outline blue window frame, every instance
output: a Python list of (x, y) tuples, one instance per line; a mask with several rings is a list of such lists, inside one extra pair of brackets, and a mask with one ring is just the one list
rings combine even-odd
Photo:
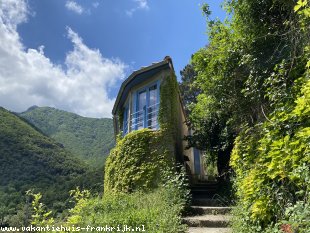
[(157, 120), (159, 108), (159, 94), (160, 82), (158, 81), (154, 83), (152, 83), (152, 84), (142, 88), (136, 92), (135, 97), (133, 100), (134, 102), (134, 108), (135, 112), (133, 116), (134, 120), (133, 119), (132, 129), (135, 130), (146, 128), (154, 129), (154, 130), (159, 128), (158, 120)]
[(123, 123), (123, 135), (125, 135), (128, 133), (128, 129), (129, 113), (129, 108), (127, 103), (124, 107)]

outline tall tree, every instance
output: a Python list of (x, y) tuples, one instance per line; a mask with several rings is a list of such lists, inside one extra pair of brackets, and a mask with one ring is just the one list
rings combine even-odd
[(183, 102), (184, 102), (185, 108), (188, 114), (189, 114), (191, 108), (197, 101), (197, 97), (200, 93), (201, 91), (198, 86), (197, 83), (197, 73), (194, 69), (193, 65), (191, 64), (187, 64), (182, 71), (180, 71), (181, 78), (181, 82), (179, 84), (180, 91)]

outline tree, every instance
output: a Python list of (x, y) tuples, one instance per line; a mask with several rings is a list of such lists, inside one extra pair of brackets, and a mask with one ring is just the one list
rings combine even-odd
[(310, 131), (309, 111), (310, 107), (309, 91), (310, 67), (310, 2), (306, 0), (295, 1), (291, 0), (231, 0), (226, 2), (225, 7), (232, 16), (224, 22), (209, 19), (210, 13), (207, 4), (202, 7), (208, 21), (209, 44), (194, 54), (191, 63), (197, 75), (196, 81), (201, 91), (191, 111), (190, 118), (196, 133), (189, 140), (191, 144), (207, 151), (209, 157), (226, 162), (233, 148), (233, 158), (231, 162), (236, 175), (235, 183), (238, 199), (239, 217), (235, 228), (235, 232), (278, 232), (287, 226), (295, 232), (309, 232), (309, 224), (304, 219), (309, 218), (310, 208), (309, 187), (309, 175), (310, 157), (309, 153)]
[(227, 157), (223, 159), (226, 164), (222, 167), (227, 167), (230, 153), (233, 147), (234, 140), (245, 125), (253, 126), (268, 120), (268, 114), (272, 113), (276, 108), (283, 107), (284, 102), (293, 101), (297, 93), (295, 82), (304, 70), (305, 61), (301, 56), (307, 38), (298, 25), (298, 17), (294, 12), (294, 1), (265, 0), (261, 1), (248, 0), (240, 1), (227, 1), (225, 6), (229, 13), (233, 13), (231, 19), (223, 22), (210, 19), (210, 11), (207, 5), (203, 5), (202, 9), (207, 19), (208, 25), (209, 44), (194, 54), (191, 63), (197, 75), (195, 81), (200, 92), (191, 108), (190, 120), (195, 130), (194, 135), (189, 138), (190, 145), (206, 150), (213, 160), (221, 160), (222, 156)]
[(183, 102), (187, 113), (188, 113), (189, 115), (191, 106), (197, 102), (196, 98), (200, 93), (201, 92), (198, 86), (196, 81), (197, 79), (197, 73), (196, 73), (192, 64), (187, 64), (181, 72), (180, 70), (181, 77), (181, 81), (179, 84), (180, 91)]

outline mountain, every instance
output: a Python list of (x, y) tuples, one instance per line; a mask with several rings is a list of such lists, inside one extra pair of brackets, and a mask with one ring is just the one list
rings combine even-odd
[(18, 114), (39, 129), (45, 134), (56, 140), (58, 142), (62, 144), (74, 154), (78, 155), (83, 160), (89, 164), (99, 166), (103, 166), (105, 158), (109, 153), (110, 149), (114, 147), (115, 143), (112, 119), (106, 118), (100, 119), (83, 117), (76, 114), (48, 107), (41, 107), (33, 106), (25, 112)]
[(20, 117), (0, 107), (0, 226), (2, 225), (6, 215), (14, 215), (19, 207), (25, 203), (25, 197), (24, 195), (27, 190), (32, 189), (36, 192), (43, 192), (43, 201), (56, 211), (60, 211), (67, 208), (67, 201), (69, 197), (69, 191), (73, 189), (77, 186), (84, 188), (94, 188), (97, 184), (102, 185), (102, 175), (96, 170), (91, 168), (67, 150), (59, 143), (52, 139), (44, 135)]

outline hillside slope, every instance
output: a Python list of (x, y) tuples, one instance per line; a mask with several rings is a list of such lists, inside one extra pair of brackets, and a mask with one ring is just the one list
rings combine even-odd
[(55, 210), (60, 211), (67, 208), (67, 200), (69, 196), (68, 192), (78, 186), (85, 188), (92, 188), (103, 179), (97, 171), (92, 171), (87, 165), (72, 154), (63, 148), (63, 146), (38, 131), (18, 116), (0, 107), (0, 227), (6, 216), (14, 215), (19, 208), (25, 203), (24, 195), (27, 190), (32, 189), (36, 192), (42, 192), (43, 196), (43, 201)]
[(105, 118), (101, 119), (83, 117), (76, 114), (48, 107), (31, 107), (25, 112), (18, 114), (22, 117), (41, 130), (45, 134), (53, 138), (58, 142), (62, 144), (73, 153), (77, 155), (87, 163), (99, 166), (103, 166), (104, 161), (110, 150), (115, 144), (112, 119)]

